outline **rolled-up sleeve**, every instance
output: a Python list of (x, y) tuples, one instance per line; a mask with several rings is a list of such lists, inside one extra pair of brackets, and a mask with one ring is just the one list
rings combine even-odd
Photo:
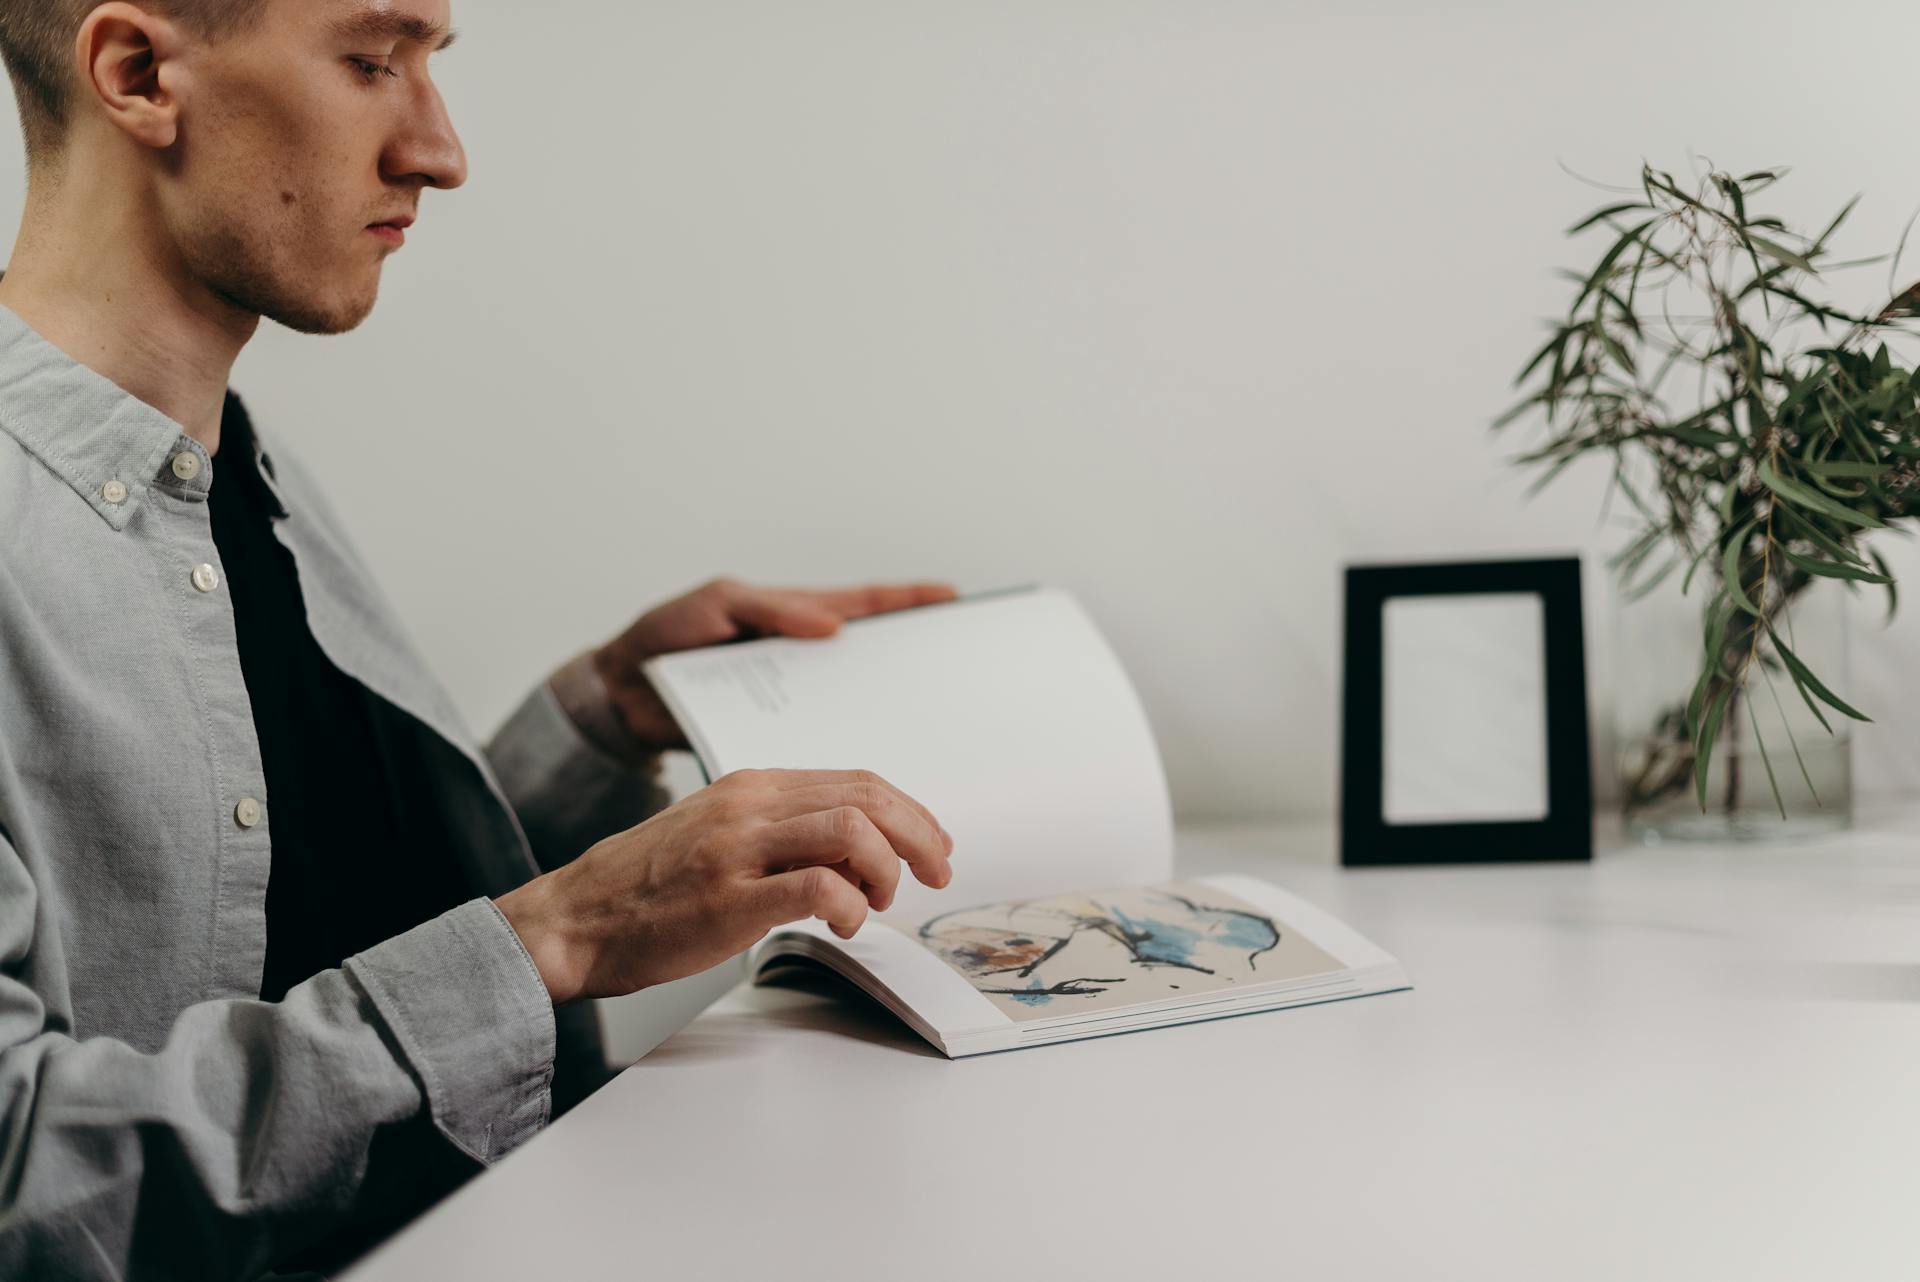
[(479, 1162), (492, 1162), (539, 1129), (547, 1116), (554, 1047), (553, 1008), (518, 938), (488, 900), (474, 900), (312, 977), (276, 1003), (242, 999), (206, 1001), (182, 1010), (162, 1047), (149, 1053), (112, 1038), (75, 1039), (31, 988), (36, 930), (46, 929), (27, 869), (0, 833), (0, 1277), (250, 1276), (332, 1232), (365, 1180), (375, 1139), (401, 1131), (425, 1109), (440, 1135)]
[(638, 824), (668, 804), (671, 798), (660, 778), (661, 762), (657, 755), (636, 763), (622, 760), (592, 742), (563, 707), (550, 682), (542, 682), (521, 702), (487, 744), (486, 754), (505, 795), (514, 808), (540, 867), (551, 870), (568, 862), (601, 838)]

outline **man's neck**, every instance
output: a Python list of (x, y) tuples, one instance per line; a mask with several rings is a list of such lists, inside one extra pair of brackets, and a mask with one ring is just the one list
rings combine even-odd
[(258, 325), (258, 317), (215, 298), (181, 272), (176, 255), (156, 238), (149, 209), (128, 189), (91, 182), (77, 164), (60, 181), (31, 183), (19, 235), (0, 285), (0, 301), (60, 350), (174, 420), (212, 455), (219, 449), (221, 413), (232, 364)]

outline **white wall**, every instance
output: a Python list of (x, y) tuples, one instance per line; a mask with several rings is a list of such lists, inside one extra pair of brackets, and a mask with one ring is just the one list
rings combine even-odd
[[(1564, 301), (1551, 269), (1592, 260), (1558, 233), (1603, 198), (1556, 166), (1630, 182), (1643, 155), (1682, 170), (1692, 148), (1731, 168), (1792, 163), (1782, 212), (1809, 221), (1865, 190), (1848, 250), (1887, 248), (1920, 198), (1911, 0), (1445, 3), (1434, 0), (692, 0), (535, 6), (455, 0), (462, 39), (438, 70), (473, 163), (466, 190), (429, 194), (372, 319), (352, 336), (317, 340), (266, 327), (234, 377), (268, 430), (292, 441), (334, 489), (408, 622), (475, 723), (489, 727), (546, 667), (646, 606), (721, 571), (777, 584), (942, 575), (968, 590), (1039, 578), (1073, 587), (1107, 626), (1148, 702), (1183, 814), (1329, 812), (1336, 791), (1339, 569), (1345, 561), (1601, 548), (1598, 475), (1575, 476), (1529, 506), (1486, 429), (1544, 316)], [(1905, 710), (1920, 643), (1913, 617), (1860, 635), (1852, 691), (1869, 710)], [(1869, 789), (1920, 781), (1920, 731), (1867, 728), (1858, 773)], [(1597, 721), (1605, 709), (1607, 620), (1597, 586), (1590, 602)], [(18, 155), (0, 155), (0, 213), (19, 203)]]

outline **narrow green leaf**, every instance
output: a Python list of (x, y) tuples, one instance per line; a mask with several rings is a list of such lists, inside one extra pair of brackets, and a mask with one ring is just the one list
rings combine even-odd
[(1631, 210), (1649, 208), (1645, 202), (1624, 202), (1602, 208), (1594, 212), (1567, 229), (1565, 235), (1572, 236), (1606, 219)]
[(1683, 596), (1687, 594), (1693, 578), (1699, 567), (1706, 559), (1713, 549), (1714, 543), (1709, 539), (1693, 557), (1688, 566), (1681, 585), (1681, 591)]
[(1790, 269), (1786, 264), (1776, 263), (1769, 267), (1764, 267), (1754, 276), (1742, 284), (1731, 296), (1737, 301), (1743, 300), (1757, 291), (1778, 293), (1787, 288), (1779, 283)]
[(1853, 510), (1824, 495), (1788, 480), (1779, 474), (1771, 458), (1760, 461), (1756, 473), (1760, 481), (1781, 498), (1805, 508), (1819, 512), (1841, 522), (1865, 528), (1881, 528), (1884, 523), (1870, 515)]
[(1801, 556), (1783, 548), (1786, 558), (1793, 564), (1807, 573), (1823, 577), (1846, 580), (1884, 586), (1893, 581), (1883, 574), (1873, 573), (1848, 564)]
[[(1653, 251), (1653, 234), (1641, 238), (1640, 247), (1633, 268), (1629, 276), (1624, 301), (1624, 306), (1629, 315), (1633, 315), (1632, 307), (1635, 302), (1647, 259)], [(1640, 325), (1636, 315), (1635, 320), (1635, 333), (1640, 334)], [(1658, 386), (1660, 381), (1657, 376), (1649, 386)]]
[(1585, 286), (1573, 304), (1571, 310), (1577, 311), (1588, 296), (1608, 278), (1614, 265), (1624, 251), (1659, 220), (1651, 219), (1638, 224), (1621, 235), (1603, 257), (1587, 279)]
[(1712, 750), (1718, 736), (1719, 728), (1729, 700), (1734, 691), (1734, 686), (1730, 682), (1715, 697), (1703, 722), (1699, 738), (1696, 742), (1695, 781), (1698, 802), (1703, 812), (1706, 808), (1707, 777)]
[(1678, 557), (1668, 557), (1661, 567), (1636, 586), (1631, 587), (1623, 598), (1625, 602), (1631, 603), (1644, 599), (1666, 581), (1679, 566), (1680, 562)]
[(1740, 563), (1746, 542), (1753, 528), (1753, 522), (1748, 522), (1728, 540), (1723, 554), (1722, 567), (1723, 580), (1729, 597), (1735, 605), (1749, 614), (1759, 618), (1762, 612), (1750, 599), (1741, 580)]
[(1782, 505), (1775, 507), (1776, 515), (1786, 519), (1787, 523), (1799, 530), (1801, 536), (1811, 542), (1837, 560), (1864, 567), (1866, 563), (1852, 550), (1817, 526), (1809, 518), (1790, 507)]
[(1572, 333), (1571, 329), (1563, 327), (1558, 330), (1530, 359), (1514, 381), (1515, 387), (1524, 382), (1547, 357), (1562, 349)]
[(1623, 369), (1631, 373), (1637, 372), (1631, 355), (1597, 319), (1593, 331), (1607, 354)]
[[(1829, 320), (1837, 321), (1852, 325), (1871, 324), (1869, 317), (1858, 316), (1810, 299), (1800, 292), (1770, 279), (1765, 286), (1769, 292), (1792, 303), (1814, 318), (1823, 322)], [(1783, 266), (1774, 270), (1784, 270)], [(1844, 266), (1838, 263), (1835, 267)]]
[(1501, 414), (1492, 424), (1493, 430), (1499, 430), (1507, 426), (1527, 411), (1542, 402), (1543, 396), (1535, 395), (1522, 400)]
[(1816, 239), (1813, 243), (1815, 250), (1823, 250), (1827, 242), (1853, 211), (1861, 199), (1861, 195), (1857, 194), (1849, 200)]
[(1753, 701), (1750, 697), (1746, 708), (1754, 736), (1780, 817), (1784, 821), (1787, 817), (1784, 799), (1779, 787), (1756, 715), (1753, 710)]
[(1824, 805), (1805, 762), (1784, 706), (1768, 668), (1775, 665), (1763, 664), (1763, 675), (1786, 734), (1797, 765), (1810, 794), (1818, 807)]
[(1869, 492), (1867, 483), (1862, 482), (1851, 487), (1814, 474), (1812, 479), (1816, 487), (1824, 493), (1843, 502), (1865, 498)]
[(1749, 238), (1755, 247), (1770, 257), (1803, 271), (1817, 274), (1817, 268), (1805, 257), (1765, 237), (1750, 233)]
[(1689, 696), (1685, 719), (1689, 743), (1697, 744), (1699, 736), (1705, 694), (1712, 676), (1715, 665), (1709, 664), (1703, 667)]
[(1722, 445), (1738, 443), (1734, 438), (1708, 429), (1696, 427), (1675, 426), (1652, 433), (1656, 435), (1665, 435), (1702, 448), (1714, 449)]
[(1643, 530), (1618, 552), (1608, 558), (1607, 566), (1628, 576), (1640, 564), (1659, 542), (1664, 532), (1658, 527), (1654, 526)]
[[(1733, 228), (1742, 245), (1746, 250), (1757, 278), (1765, 275), (1754, 240), (1745, 225), (1745, 216), (1743, 202), (1735, 190), (1735, 202), (1737, 218)], [(1761, 299), (1764, 313), (1771, 318), (1771, 303), (1767, 292), (1762, 292)]]
[(1887, 578), (1886, 588), (1889, 599), (1887, 621), (1890, 623), (1896, 615), (1898, 607), (1898, 589), (1890, 568), (1885, 560), (1877, 550), (1870, 549), (1870, 554), (1877, 570)]
[(1726, 629), (1730, 624), (1735, 610), (1723, 592), (1716, 597), (1709, 612), (1706, 633), (1706, 647), (1708, 660), (1717, 664), (1723, 650)]
[(1789, 668), (1789, 675), (1793, 678), (1796, 689), (1809, 709), (1825, 730), (1831, 735), (1833, 731), (1831, 724), (1814, 699), (1806, 686), (1797, 673)]
[(1809, 395), (1825, 384), (1825, 369), (1815, 369), (1814, 371), (1794, 383), (1776, 411), (1778, 417), (1785, 419)]
[(1557, 461), (1545, 472), (1527, 487), (1522, 498), (1530, 500), (1543, 490), (1579, 458), (1579, 453), (1569, 453)]
[(1636, 339), (1642, 337), (1642, 323), (1633, 310), (1628, 300), (1624, 299), (1610, 287), (1604, 285), (1600, 292), (1603, 298), (1614, 305), (1617, 313), (1616, 319), (1623, 324)]
[(1775, 650), (1786, 664), (1796, 683), (1803, 687), (1803, 692), (1809, 690), (1834, 709), (1855, 720), (1871, 723), (1871, 719), (1853, 708), (1831, 692), (1782, 641), (1769, 622), (1768, 629)]
[(1734, 610), (1722, 592), (1716, 595), (1709, 604), (1705, 615), (1706, 623), (1705, 660), (1687, 704), (1686, 718), (1689, 740), (1697, 743), (1706, 692), (1715, 673), (1719, 671), (1726, 626)]
[(1643, 167), (1643, 184), (1649, 189), (1649, 200), (1652, 189), (1657, 188), (1678, 200), (1687, 207), (1711, 213), (1700, 201), (1680, 189), (1669, 172)]
[[(1651, 431), (1671, 434), (1703, 427), (1717, 419), (1724, 418), (1731, 419), (1731, 412), (1739, 403), (1739, 397), (1727, 397), (1705, 407), (1696, 413), (1674, 423), (1662, 426), (1656, 425)], [(1738, 440), (1730, 431), (1717, 434), (1728, 440)]]
[(1813, 462), (1803, 464), (1803, 469), (1814, 475), (1830, 478), (1854, 478), (1879, 479), (1892, 469), (1890, 464), (1852, 461), (1836, 461), (1832, 462)]

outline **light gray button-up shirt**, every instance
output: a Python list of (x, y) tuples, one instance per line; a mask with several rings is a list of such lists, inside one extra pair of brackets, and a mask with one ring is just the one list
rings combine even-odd
[[(499, 1158), (546, 1122), (557, 1050), (585, 1025), (568, 1010), (559, 1022), (531, 960), (489, 897), (479, 897), (308, 980), (278, 1003), (259, 1002), (273, 818), (206, 499), (220, 466), (172, 420), (73, 360), (0, 306), (0, 1277), (249, 1277), (308, 1248), (365, 1211), (369, 1177), (404, 1179), (419, 1146), (453, 1147), (482, 1164)], [(256, 436), (256, 456), (283, 511), (274, 533), (293, 553), (314, 638), (337, 667), (410, 716), (473, 885), (496, 896), (665, 802), (657, 783), (590, 745), (545, 684), (534, 691), (484, 749), (477, 745), (403, 632), (323, 497), (280, 445), (269, 452)]]

